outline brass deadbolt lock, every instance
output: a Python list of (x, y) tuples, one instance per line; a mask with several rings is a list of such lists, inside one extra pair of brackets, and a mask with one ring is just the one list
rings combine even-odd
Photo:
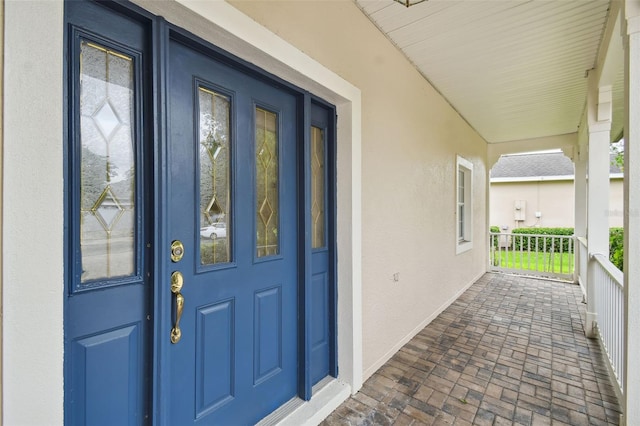
[(178, 262), (183, 258), (184, 254), (184, 247), (182, 242), (178, 240), (176, 240), (172, 242), (171, 247), (171, 259), (173, 263)]

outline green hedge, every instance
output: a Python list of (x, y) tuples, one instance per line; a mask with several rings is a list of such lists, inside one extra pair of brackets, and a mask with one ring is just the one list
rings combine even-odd
[(513, 234), (523, 234), (513, 236), (515, 249), (518, 250), (522, 249), (525, 250), (529, 249), (535, 250), (537, 244), (538, 251), (554, 252), (573, 253), (574, 244), (567, 239), (543, 238), (553, 236), (572, 236), (574, 233), (574, 228), (517, 228), (512, 231)]
[[(518, 228), (513, 230), (511, 234), (523, 234), (513, 236), (515, 250), (520, 250), (520, 246), (524, 251), (528, 248), (535, 249), (536, 239), (538, 237), (538, 250), (542, 250), (543, 236), (559, 235), (570, 236), (574, 234), (574, 228)], [(610, 261), (623, 272), (624, 249), (623, 251), (623, 228), (614, 227), (610, 229), (609, 243), (610, 251)], [(551, 239), (549, 237), (546, 242), (546, 251), (549, 252), (553, 249), (555, 253), (560, 253), (560, 241), (556, 240), (553, 248)], [(562, 250), (563, 253), (572, 253), (573, 250), (569, 251), (568, 241), (564, 239)], [(500, 228), (497, 226), (490, 226), (490, 233), (500, 233)], [(496, 237), (493, 241), (494, 249), (497, 249), (498, 240)]]
[[(496, 226), (490, 226), (490, 232), (493, 233), (499, 233), (501, 232), (500, 227)], [(498, 248), (499, 239), (497, 238), (492, 238), (493, 242), (493, 248), (496, 249)]]
[(610, 251), (610, 261), (619, 269), (623, 272), (623, 262), (624, 258), (623, 241), (624, 234), (623, 233), (623, 228), (615, 227), (610, 229), (609, 243)]

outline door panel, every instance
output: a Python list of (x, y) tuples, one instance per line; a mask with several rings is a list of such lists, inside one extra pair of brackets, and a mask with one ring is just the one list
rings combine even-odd
[[(169, 240), (181, 240), (185, 247), (184, 258), (167, 266), (183, 274), (184, 311), (180, 322), (181, 340), (169, 347), (171, 395), (171, 424), (186, 424), (199, 420), (206, 423), (247, 424), (256, 422), (296, 395), (297, 361), (297, 294), (296, 117), (296, 100), (294, 96), (197, 52), (177, 41), (171, 41), (169, 52), (169, 200)], [(211, 108), (202, 93), (213, 93), (213, 99), (223, 99), (222, 110)], [(215, 170), (225, 163), (216, 161), (223, 149), (228, 157), (228, 171)], [(224, 236), (209, 237), (210, 229), (224, 228)], [(211, 129), (202, 128), (203, 117), (210, 113)], [(203, 168), (209, 177), (212, 184), (203, 184)], [(229, 123), (228, 131), (221, 131), (220, 124)], [(227, 185), (226, 191), (218, 191), (220, 185)], [(221, 176), (229, 176), (228, 186)]]
[(153, 200), (140, 196), (147, 178), (143, 160), (144, 147), (150, 139), (142, 125), (146, 112), (148, 62), (144, 61), (147, 50), (147, 33), (143, 23), (91, 2), (66, 2), (65, 7), (68, 52), (66, 65), (68, 100), (66, 111), (68, 126), (68, 167), (65, 179), (69, 203), (67, 213), (69, 260), (66, 265), (67, 280), (65, 315), (65, 421), (69, 424), (141, 424), (149, 417), (150, 327), (150, 272), (147, 246), (151, 244), (147, 206)]
[(76, 419), (83, 419), (82, 424), (135, 424), (141, 421), (139, 410), (139, 362), (140, 356), (139, 351), (142, 346), (140, 324), (134, 324), (99, 334), (74, 340), (71, 350), (71, 357), (75, 362), (74, 368), (79, 374), (74, 375), (73, 387), (79, 396), (75, 411)]
[(330, 151), (332, 139), (332, 122), (329, 109), (312, 102), (311, 107), (310, 149), (310, 168), (311, 227), (311, 277), (310, 288), (311, 298), (309, 318), (310, 326), (310, 370), (311, 386), (329, 375), (335, 375), (335, 343), (333, 329), (335, 322), (333, 303), (334, 298), (332, 258), (334, 237), (331, 219), (333, 204), (331, 195), (330, 174), (332, 167)]
[[(330, 347), (329, 320), (329, 305), (328, 301), (329, 295), (329, 287), (328, 274), (324, 272), (313, 274), (311, 282), (312, 300), (310, 319), (312, 325), (311, 332), (311, 360), (312, 372), (311, 379), (313, 385), (329, 374)], [(323, 263), (316, 261), (321, 264), (315, 268), (322, 269)], [(316, 260), (320, 256), (315, 256)]]
[(254, 352), (253, 356), (254, 362), (254, 377), (253, 384), (256, 385), (265, 381), (282, 371), (282, 352), (283, 345), (281, 328), (282, 320), (282, 305), (281, 307), (282, 285), (272, 288), (256, 292), (253, 305), (254, 309), (253, 315), (254, 319), (254, 345), (253, 343)]
[(196, 328), (197, 344), (195, 362), (196, 360), (196, 417), (202, 417), (233, 399), (234, 393), (235, 361), (234, 346), (234, 333), (233, 319), (235, 318), (233, 301), (222, 301), (222, 302), (198, 308), (196, 313), (197, 319)]

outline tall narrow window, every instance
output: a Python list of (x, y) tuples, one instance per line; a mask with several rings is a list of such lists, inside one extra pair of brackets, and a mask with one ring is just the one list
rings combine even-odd
[(278, 122), (276, 114), (258, 107), (255, 111), (256, 121), (255, 125), (256, 151), (256, 188), (257, 256), (262, 257), (279, 254), (279, 246), (279, 160)]
[(201, 264), (208, 265), (229, 262), (231, 258), (230, 251), (231, 244), (230, 221), (230, 155), (229, 151), (230, 129), (230, 101), (228, 97), (202, 87), (198, 89), (199, 105), (199, 149), (200, 189), (200, 252)]
[(465, 170), (458, 170), (458, 187), (457, 191), (458, 195), (458, 242), (465, 242)]
[(134, 62), (132, 57), (88, 41), (82, 41), (80, 46), (80, 240), (82, 267), (81, 282), (134, 275), (136, 268), (135, 243), (135, 137), (135, 125)]
[(464, 158), (457, 156), (456, 167), (457, 172), (456, 181), (456, 254), (469, 250), (473, 247), (472, 242), (472, 182), (473, 164)]

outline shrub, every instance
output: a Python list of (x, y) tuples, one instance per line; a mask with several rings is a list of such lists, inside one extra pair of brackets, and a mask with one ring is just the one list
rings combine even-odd
[(574, 233), (574, 228), (517, 228), (512, 231), (513, 234), (523, 234), (513, 236), (515, 250), (535, 250), (537, 245), (537, 251), (573, 253), (574, 244), (567, 239), (548, 238), (552, 236), (572, 236)]
[(610, 253), (609, 257), (611, 262), (621, 271), (623, 271), (624, 249), (623, 245), (624, 243), (624, 239), (623, 228), (614, 227), (616, 228), (610, 228), (609, 243)]
[[(493, 248), (493, 249), (497, 249), (498, 247), (499, 240), (495, 237), (491, 237)], [(499, 233), (501, 232), (499, 227), (497, 226), (490, 226), (490, 233)]]

